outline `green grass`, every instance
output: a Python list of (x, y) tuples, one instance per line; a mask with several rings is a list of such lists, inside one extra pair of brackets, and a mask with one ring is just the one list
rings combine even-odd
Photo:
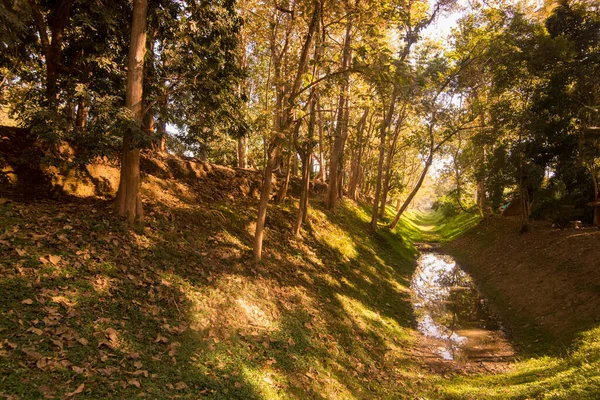
[[(446, 217), (440, 212), (426, 212), (417, 210), (406, 213), (404, 220), (404, 225), (409, 225), (418, 233), (412, 237), (416, 241), (440, 243), (445, 243), (451, 241), (463, 233), (471, 229), (477, 225), (481, 219), (479, 215), (474, 213), (460, 213), (450, 217)], [(406, 228), (402, 226), (401, 230), (404, 231)]]
[(542, 356), (520, 360), (516, 362), (511, 372), (495, 375), (482, 374), (478, 376), (456, 377), (445, 385), (443, 392), (444, 398), (453, 399), (563, 399), (600, 399), (600, 327), (584, 332), (578, 344), (566, 356)]
[(251, 203), (240, 201), (204, 205), (181, 204), (176, 208), (147, 203), (148, 219), (145, 226), (130, 230), (111, 214), (110, 204), (8, 203), (0, 209), (0, 237), (3, 255), (0, 261), (0, 366), (0, 394), (22, 398), (62, 398), (84, 385), (74, 396), (91, 399), (148, 397), (153, 399), (184, 398), (414, 398), (427, 382), (414, 380), (424, 374), (420, 362), (405, 351), (415, 344), (408, 285), (413, 269), (414, 246), (389, 233), (368, 234), (368, 214), (351, 202), (344, 202), (335, 214), (326, 212), (316, 200), (311, 207), (310, 225), (298, 240), (289, 235), (295, 211), (294, 201), (270, 209), (265, 242), (265, 261), (258, 265), (251, 262), (252, 226), (256, 213)]
[(145, 226), (130, 229), (111, 214), (110, 204), (10, 203), (0, 206), (0, 252), (0, 396), (16, 396), (23, 399), (62, 398), (85, 386), (72, 396), (92, 399), (145, 397), (155, 399), (188, 398), (240, 399), (317, 398), (350, 399), (531, 398), (555, 395), (559, 398), (591, 398), (598, 393), (598, 330), (588, 332), (580, 345), (565, 357), (541, 357), (519, 361), (511, 374), (444, 377), (430, 370), (411, 350), (418, 347), (418, 333), (414, 330), (409, 285), (417, 254), (413, 241), (448, 241), (477, 222), (477, 216), (463, 214), (447, 220), (438, 214), (408, 213), (394, 231), (383, 228), (376, 233), (369, 231), (370, 209), (345, 200), (334, 214), (324, 210), (318, 200), (311, 203), (310, 224), (298, 239), (289, 234), (297, 205), (293, 200), (269, 210), (263, 264), (250, 262), (253, 226), (256, 211), (253, 203), (242, 199), (205, 204), (187, 203), (172, 205), (146, 203), (148, 218)]

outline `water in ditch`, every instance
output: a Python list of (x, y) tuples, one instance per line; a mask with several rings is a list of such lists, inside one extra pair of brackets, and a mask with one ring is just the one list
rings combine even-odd
[(422, 253), (418, 261), (418, 266), (411, 282), (413, 305), (419, 330), (430, 342), (432, 351), (446, 360), (483, 362), (507, 360), (512, 357), (514, 351), (499, 322), (490, 312), (485, 300), (477, 289), (470, 275), (460, 268), (451, 256), (431, 251)]

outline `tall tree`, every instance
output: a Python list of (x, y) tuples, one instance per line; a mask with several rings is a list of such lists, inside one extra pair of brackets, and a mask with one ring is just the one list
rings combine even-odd
[(131, 28), (131, 39), (128, 63), (125, 106), (131, 111), (132, 117), (135, 122), (135, 128), (124, 133), (121, 163), (120, 181), (116, 199), (116, 208), (119, 215), (124, 216), (131, 222), (142, 220), (144, 216), (140, 191), (140, 157), (139, 132), (144, 118), (143, 105), (143, 82), (144, 60), (146, 49), (146, 28), (148, 4), (148, 0), (134, 0), (133, 11), (133, 18)]
[[(350, 7), (348, 0), (344, 2), (347, 18), (343, 50), (341, 61), (340, 69), (343, 73), (337, 108), (337, 119), (335, 128), (333, 148), (331, 152), (329, 182), (325, 202), (326, 208), (330, 210), (334, 209), (338, 198), (341, 187), (342, 167), (342, 157), (348, 133), (348, 124), (349, 112), (348, 107), (349, 99), (350, 77), (350, 68), (352, 61), (352, 37), (353, 23), (354, 19), (352, 15), (353, 11)], [(356, 0), (354, 8), (358, 8), (359, 0)]]
[[(296, 107), (296, 102), (299, 95), (304, 75), (308, 68), (309, 54), (321, 16), (322, 5), (321, 0), (313, 0), (313, 8), (307, 32), (301, 48), (299, 59), (295, 69), (295, 75), (292, 85), (288, 89), (287, 85), (279, 83), (277, 91), (277, 105), (274, 121), (274, 132), (268, 150), (268, 158), (264, 171), (263, 182), (258, 210), (254, 241), (254, 258), (258, 263), (262, 258), (262, 249), (264, 230), (269, 199), (271, 194), (272, 178), (273, 171), (279, 161), (283, 142), (290, 134), (290, 130), (294, 121), (293, 115)], [(290, 31), (288, 29), (285, 43), (275, 60), (275, 67), (276, 81), (282, 82), (281, 70), (277, 64), (287, 52)], [(286, 13), (293, 12), (289, 10), (285, 10)]]

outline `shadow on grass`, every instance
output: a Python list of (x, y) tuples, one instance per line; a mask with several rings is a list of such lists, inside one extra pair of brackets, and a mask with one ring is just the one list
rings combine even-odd
[[(203, 397), (229, 399), (278, 398), (415, 398), (424, 393), (433, 393), (448, 382), (423, 369), (408, 350), (414, 346), (409, 286), (416, 253), (411, 241), (419, 237), (419, 225), (427, 221), (404, 218), (396, 231), (381, 229), (377, 234), (367, 231), (369, 212), (346, 201), (335, 214), (325, 212), (318, 201), (312, 202), (310, 226), (298, 240), (289, 234), (295, 211), (295, 201), (270, 209), (267, 223), (265, 261), (258, 265), (251, 262), (252, 228), (256, 210), (253, 202), (239, 200), (175, 207), (147, 204), (148, 223), (131, 231), (110, 214), (110, 204), (102, 203), (81, 206), (48, 204), (2, 206), (3, 243), (10, 255), (1, 261), (2, 320), (0, 368), (5, 371), (0, 392), (26, 398), (61, 397), (85, 383), (84, 398), (194, 398)], [(456, 380), (445, 395), (461, 398), (478, 381)], [(60, 261), (41, 263), (39, 257), (60, 256)], [(519, 379), (525, 381), (536, 376), (523, 374)], [(46, 232), (43, 238), (34, 236), (38, 231)]]
[[(130, 230), (110, 214), (110, 203), (81, 204), (74, 209), (72, 204), (11, 204), (3, 206), (3, 228), (12, 227), (5, 239), (10, 246), (10, 258), (2, 260), (2, 321), (5, 356), (0, 358), (0, 366), (5, 372), (1, 392), (26, 398), (62, 397), (84, 384), (83, 395), (87, 398), (129, 398), (141, 395), (160, 398), (208, 396), (214, 398), (332, 397), (413, 397), (405, 387), (419, 366), (404, 351), (410, 343), (411, 312), (407, 286), (412, 267), (410, 259), (390, 248), (383, 237), (366, 234), (359, 208), (345, 204), (336, 216), (329, 216), (314, 202), (311, 226), (298, 241), (288, 234), (295, 211), (294, 202), (270, 209), (264, 262), (259, 265), (250, 262), (254, 205), (243, 200), (195, 206), (189, 202), (178, 208), (147, 204), (147, 225)], [(36, 238), (30, 229), (38, 222), (44, 238)], [(60, 261), (40, 263), (41, 256), (46, 261), (50, 255), (60, 257)]]

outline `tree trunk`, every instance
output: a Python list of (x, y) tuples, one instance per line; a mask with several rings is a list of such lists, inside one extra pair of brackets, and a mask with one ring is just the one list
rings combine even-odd
[(299, 208), (294, 227), (293, 232), (294, 236), (298, 236), (303, 223), (305, 223), (307, 219), (308, 209), (308, 202), (310, 186), (310, 166), (312, 155), (307, 151), (302, 158), (302, 179), (301, 192), (299, 204)]
[[(600, 186), (598, 182), (598, 176), (595, 170), (592, 167), (592, 177), (594, 188), (594, 200), (596, 204), (598, 204), (600, 200)], [(600, 226), (600, 206), (596, 205), (595, 207), (594, 205), (593, 225), (596, 226)]]
[(417, 183), (397, 213), (393, 221), (389, 226), (390, 229), (394, 229), (398, 223), (403, 213), (408, 207), (420, 189), (424, 181), (428, 171), (433, 161), (433, 150), (431, 150), (429, 156), (427, 160), (424, 168)]
[(45, 92), (49, 107), (52, 111), (57, 111), (59, 102), (59, 82), (61, 62), (62, 46), (64, 39), (64, 31), (70, 20), (70, 12), (74, 0), (60, 0), (51, 4), (52, 11), (48, 16), (48, 24), (39, 8), (36, 0), (26, 0), (31, 9), (33, 18), (37, 28), (43, 55), (45, 59), (46, 75), (46, 83)]
[(242, 136), (238, 138), (237, 143), (237, 163), (238, 168), (246, 169), (247, 165), (247, 153), (248, 149), (247, 144), (247, 138), (244, 136)]
[(326, 178), (325, 175), (325, 171), (326, 169), (324, 160), (323, 137), (323, 129), (320, 111), (320, 105), (318, 101), (317, 106), (318, 121), (317, 122), (319, 135), (319, 153), (318, 158), (319, 168), (319, 172), (316, 179), (322, 182), (324, 182)]
[(89, 107), (87, 103), (87, 102), (83, 99), (78, 102), (76, 115), (75, 122), (75, 127), (80, 129), (84, 129), (87, 125), (87, 120), (89, 112)]
[(385, 174), (381, 198), (381, 202), (379, 211), (379, 215), (382, 219), (385, 214), (387, 202), (387, 197), (389, 192), (390, 184), (392, 173), (392, 165), (396, 150), (397, 143), (402, 125), (403, 121), (403, 116), (398, 121), (392, 138), (392, 142), (389, 147), (388, 152), (385, 163)]
[[(276, 196), (276, 201), (275, 199), (276, 204), (280, 204), (284, 201), (287, 196), (287, 192), (288, 190), (292, 167), (291, 169), (293, 150), (289, 149), (286, 162), (286, 170), (285, 168), (286, 173), (284, 181), (279, 190)], [(299, 122), (297, 125), (300, 126)]]
[(153, 147), (154, 150), (160, 153), (168, 153), (167, 144), (167, 124), (166, 120), (168, 103), (168, 96), (165, 92), (160, 100), (159, 107), (159, 112), (160, 116), (158, 124), (158, 141)]
[(266, 164), (263, 178), (263, 182), (259, 204), (257, 220), (255, 231), (254, 244), (254, 258), (257, 263), (262, 260), (262, 247), (265, 223), (266, 221), (267, 209), (271, 191), (272, 183), (272, 177), (273, 169), (279, 157), (279, 145), (275, 145), (273, 150), (269, 152), (269, 156), (267, 164)]
[[(260, 262), (262, 258), (262, 244), (268, 205), (272, 183), (271, 181), (273, 170), (279, 159), (283, 139), (287, 133), (289, 136), (289, 129), (293, 121), (293, 109), (295, 104), (295, 100), (302, 83), (302, 79), (308, 67), (309, 51), (313, 41), (313, 36), (318, 29), (321, 13), (321, 5), (320, 0), (314, 0), (314, 10), (307, 34), (302, 49), (294, 82), (290, 91), (285, 110), (277, 111), (274, 121), (274, 127), (275, 135), (268, 151), (269, 156), (265, 168), (265, 173), (259, 206), (255, 233), (254, 248), (254, 258), (256, 262)], [(283, 98), (284, 90), (280, 88), (278, 91), (278, 102), (283, 108)], [(275, 66), (276, 74), (281, 74), (280, 67)], [(278, 85), (281, 85), (278, 75), (275, 79)], [(277, 60), (275, 56), (274, 64), (278, 64)]]
[(298, 176), (299, 168), (299, 162), (298, 157), (295, 153), (292, 157), (292, 166), (291, 164), (292, 171), (292, 175), (293, 177), (297, 177)]
[(155, 137), (155, 120), (154, 116), (152, 112), (149, 112), (144, 115), (143, 120), (143, 128), (145, 132), (145, 133), (148, 137), (153, 138)]
[[(137, 123), (141, 126), (143, 118), (143, 109), (142, 105), (143, 95), (143, 76), (144, 58), (146, 46), (146, 29), (148, 0), (134, 0), (133, 19), (131, 30), (131, 40), (129, 52), (125, 106), (131, 110)], [(120, 181), (116, 199), (116, 210), (119, 215), (127, 217), (128, 221), (143, 220), (143, 212), (140, 191), (140, 148), (130, 133), (126, 133), (123, 142), (123, 151), (121, 161)]]
[[(346, 72), (343, 77), (343, 81), (340, 90), (337, 112), (337, 119), (335, 133), (335, 138), (331, 154), (330, 165), (330, 172), (328, 188), (325, 200), (326, 209), (331, 210), (335, 208), (337, 200), (340, 195), (340, 182), (343, 172), (341, 167), (343, 150), (347, 136), (348, 121), (349, 83), (350, 73)], [(348, 21), (346, 25), (346, 31), (342, 62), (341, 63), (341, 70), (348, 70), (352, 61), (351, 35), (352, 31), (352, 17), (348, 17)]]
[(362, 157), (364, 152), (365, 143), (363, 143), (363, 137), (370, 108), (366, 106), (358, 126), (357, 133), (356, 147), (352, 155), (350, 177), (348, 189), (348, 197), (353, 200), (357, 200), (360, 177)]
[(395, 84), (390, 101), (388, 112), (385, 119), (382, 123), (380, 133), (379, 156), (377, 179), (372, 213), (371, 226), (372, 230), (377, 230), (378, 212), (382, 183), (383, 170), (385, 154), (385, 145), (387, 132), (388, 128), (391, 124), (394, 114), (398, 87)]
[(476, 195), (477, 205), (479, 212), (479, 213), (482, 218), (485, 214), (485, 206), (486, 202), (485, 189), (485, 184), (483, 180), (484, 179), (479, 179), (476, 184)]
[(158, 130), (159, 134), (159, 139), (157, 151), (161, 153), (168, 153), (167, 144), (167, 136), (166, 123), (164, 120), (159, 122), (159, 126)]

